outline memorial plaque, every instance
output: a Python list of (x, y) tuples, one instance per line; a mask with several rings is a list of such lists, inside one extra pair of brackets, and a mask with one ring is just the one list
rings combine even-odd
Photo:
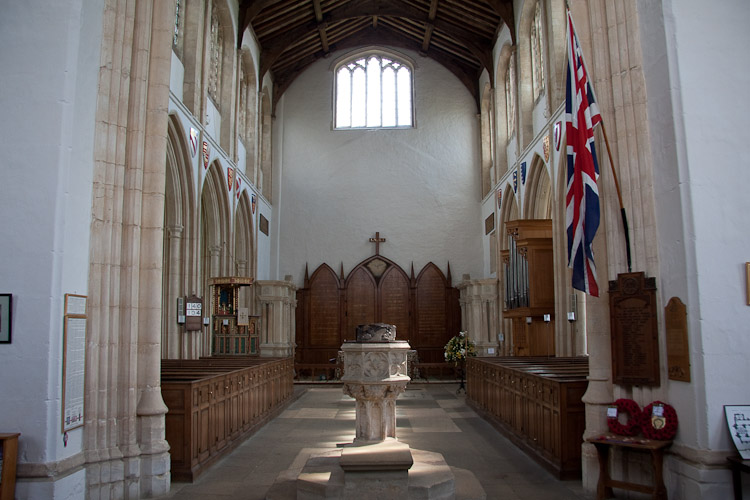
[(678, 297), (672, 297), (665, 308), (665, 323), (667, 350), (668, 379), (687, 382), (691, 381), (689, 354), (689, 347), (687, 331), (687, 314), (686, 307)]
[(310, 284), (310, 339), (311, 343), (318, 346), (337, 347), (342, 343), (339, 334), (340, 328), (340, 299), (338, 283), (338, 279), (330, 268), (326, 267), (314, 274)]
[(382, 279), (380, 285), (380, 298), (379, 302), (381, 306), (381, 322), (395, 325), (400, 339), (408, 339), (410, 336), (409, 319), (409, 282), (407, 276), (395, 267), (392, 267)]
[(495, 228), (495, 215), (496, 214), (492, 213), (485, 220), (485, 235), (487, 235), (491, 233)]
[(343, 335), (344, 339), (350, 340), (354, 340), (357, 326), (363, 324), (376, 323), (376, 287), (375, 282), (371, 274), (364, 268), (359, 268), (348, 277), (346, 285), (347, 328)]
[(441, 272), (435, 267), (424, 268), (418, 279), (416, 296), (417, 302), (417, 319), (418, 337), (421, 344), (432, 347), (443, 346), (446, 332), (446, 286)]
[(656, 307), (656, 287), (654, 278), (646, 278), (643, 272), (618, 274), (618, 280), (609, 282), (613, 382), (622, 385), (645, 385), (656, 386), (660, 385), (658, 330)]

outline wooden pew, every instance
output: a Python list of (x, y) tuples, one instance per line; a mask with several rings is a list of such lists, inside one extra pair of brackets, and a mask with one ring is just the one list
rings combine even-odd
[(291, 400), (293, 393), (293, 358), (206, 358), (198, 360), (162, 360), (161, 385), (163, 398), (168, 408), (166, 419), (166, 438), (170, 445), (171, 461), (171, 476), (174, 481), (193, 481), (210, 465), (230, 451), (283, 409)]
[(512, 441), (561, 479), (581, 477), (581, 447), (585, 425), (584, 405), (581, 399), (587, 387), (588, 358), (506, 357), (469, 358), (467, 368), (467, 402)]

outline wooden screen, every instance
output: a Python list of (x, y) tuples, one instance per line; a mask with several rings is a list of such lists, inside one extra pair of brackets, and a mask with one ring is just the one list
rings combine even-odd
[(418, 277), (408, 275), (397, 265), (384, 257), (376, 255), (360, 263), (345, 277), (343, 271), (338, 277), (328, 265), (322, 264), (309, 278), (306, 274), (304, 287), (297, 291), (296, 344), (295, 362), (302, 364), (325, 364), (336, 357), (341, 344), (346, 340), (354, 340), (357, 325), (378, 322), (397, 325), (397, 339), (406, 340), (418, 351), (420, 362), (431, 363), (443, 361), (443, 349), (448, 340), (459, 332), (461, 322), (458, 290), (451, 286), (449, 267), (447, 279), (438, 267), (430, 263), (423, 268)]

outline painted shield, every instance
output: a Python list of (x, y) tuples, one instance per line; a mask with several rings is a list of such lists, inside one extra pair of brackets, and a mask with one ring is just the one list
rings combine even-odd
[(205, 141), (203, 141), (202, 150), (203, 148), (203, 159), (204, 169), (207, 169), (209, 164), (210, 154), (210, 148), (209, 144)]

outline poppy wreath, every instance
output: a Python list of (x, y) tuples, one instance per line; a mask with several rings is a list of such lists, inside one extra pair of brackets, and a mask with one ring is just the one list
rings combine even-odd
[[(607, 422), (609, 430), (615, 434), (625, 436), (635, 436), (640, 431), (641, 410), (638, 404), (631, 399), (620, 398), (613, 403), (616, 407), (618, 416), (608, 417)], [(618, 417), (620, 413), (624, 413), (628, 414), (628, 419), (624, 424), (619, 421)]]
[[(662, 440), (670, 440), (674, 438), (676, 434), (678, 425), (678, 420), (676, 412), (672, 406), (660, 401), (654, 401), (643, 409), (643, 421), (641, 425), (643, 434), (647, 439)], [(661, 416), (652, 418), (654, 406), (663, 406), (663, 412)]]

